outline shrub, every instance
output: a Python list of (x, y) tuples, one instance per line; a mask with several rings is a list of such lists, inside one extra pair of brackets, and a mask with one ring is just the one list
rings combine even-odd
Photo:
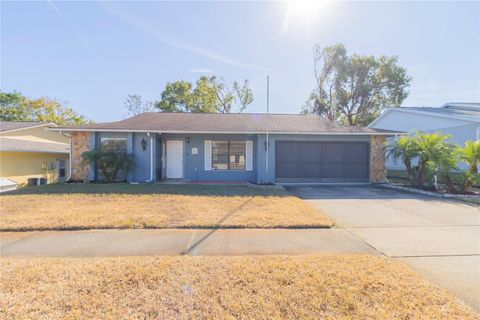
[(474, 183), (478, 182), (480, 179), (478, 172), (478, 165), (480, 161), (480, 141), (467, 141), (464, 147), (459, 149), (458, 153), (460, 159), (464, 162), (468, 164), (470, 170), (462, 172), (463, 182), (461, 186), (461, 191), (465, 192), (472, 187)]
[(417, 183), (418, 187), (422, 188), (424, 187), (426, 178), (433, 175), (437, 167), (440, 160), (441, 160), (445, 153), (451, 153), (453, 146), (445, 141), (451, 136), (434, 133), (435, 134), (425, 134), (417, 131), (416, 135), (413, 139), (418, 153), (419, 162), (418, 163), (418, 178)]
[(401, 160), (405, 166), (410, 180), (411, 184), (414, 184), (415, 179), (414, 175), (414, 171), (412, 165), (412, 159), (418, 156), (418, 151), (416, 147), (415, 140), (412, 136), (402, 136), (397, 139), (391, 144), (387, 146), (387, 155), (392, 158), (396, 161)]
[[(402, 136), (386, 147), (387, 155), (396, 160), (401, 159), (407, 171), (411, 183), (416, 185), (420, 188), (424, 188), (427, 181), (435, 175), (439, 175), (441, 179), (446, 183), (449, 193), (466, 192), (476, 183), (480, 181), (480, 176), (478, 172), (478, 166), (480, 162), (480, 141), (467, 141), (462, 149), (446, 141), (450, 138), (450, 136), (436, 133), (432, 134), (426, 134), (417, 131), (415, 136)], [(460, 170), (458, 166), (458, 162), (464, 162), (468, 164), (469, 170)], [(418, 166), (412, 166), (412, 160), (418, 157)], [(453, 172), (458, 172), (455, 178), (451, 177)]]
[(106, 151), (97, 149), (85, 152), (82, 155), (84, 161), (91, 165), (96, 165), (102, 173), (105, 178), (107, 182), (115, 182), (117, 175), (119, 171), (124, 170), (126, 174), (133, 168), (134, 164), (133, 155), (130, 155), (124, 152)]

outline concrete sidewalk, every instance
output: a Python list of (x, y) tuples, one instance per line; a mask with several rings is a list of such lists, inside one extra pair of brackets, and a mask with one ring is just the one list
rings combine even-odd
[(196, 230), (188, 229), (126, 230), (53, 231), (37, 232), (0, 232), (0, 256), (90, 257), (107, 256), (175, 255), (276, 255), (334, 253), (357, 253), (380, 254), (376, 250), (343, 229), (328, 229), (200, 229)]

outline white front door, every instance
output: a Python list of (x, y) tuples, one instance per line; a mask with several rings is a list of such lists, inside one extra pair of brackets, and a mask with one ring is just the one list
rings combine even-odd
[(166, 140), (166, 178), (179, 179), (183, 178), (183, 140)]

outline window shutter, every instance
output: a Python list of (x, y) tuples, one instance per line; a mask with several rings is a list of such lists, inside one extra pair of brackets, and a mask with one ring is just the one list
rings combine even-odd
[(212, 169), (212, 141), (210, 140), (205, 140), (204, 143), (204, 168), (207, 172), (208, 171)]
[(249, 140), (247, 140), (245, 144), (246, 152), (246, 167), (245, 167), (247, 171), (252, 171), (253, 169), (253, 141)]

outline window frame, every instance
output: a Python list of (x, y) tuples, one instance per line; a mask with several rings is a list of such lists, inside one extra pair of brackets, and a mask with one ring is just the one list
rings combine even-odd
[[(246, 140), (212, 140), (211, 147), (211, 170), (214, 171), (246, 171), (247, 169), (247, 159)], [(226, 142), (227, 144), (227, 169), (218, 169), (214, 167), (214, 144), (217, 142)], [(230, 156), (231, 156), (230, 150), (230, 146), (231, 142), (236, 142), (243, 143), (243, 158), (244, 156), (243, 168), (231, 168)]]

